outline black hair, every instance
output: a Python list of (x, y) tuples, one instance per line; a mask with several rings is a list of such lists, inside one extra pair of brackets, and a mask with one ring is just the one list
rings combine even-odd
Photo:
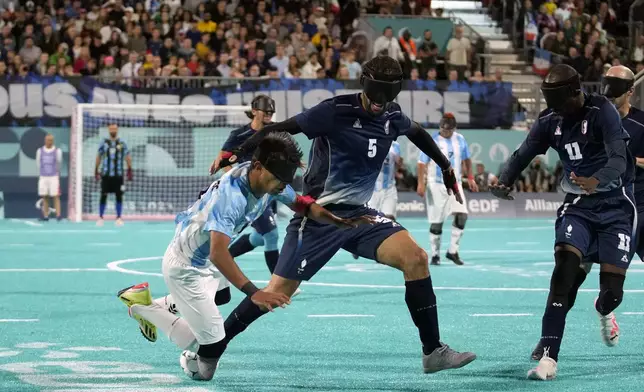
[(379, 55), (366, 62), (363, 67), (363, 73), (376, 80), (391, 82), (397, 81), (402, 79), (403, 75), (402, 69), (399, 62), (391, 57), (383, 55)]
[(565, 64), (558, 64), (551, 68), (551, 69), (545, 77), (544, 82), (550, 84), (563, 84), (568, 81), (569, 81), (579, 75), (576, 70), (570, 66)]
[(293, 137), (288, 132), (271, 132), (265, 137), (261, 141), (255, 151), (252, 158), (252, 162), (258, 161), (263, 164), (270, 160), (271, 161), (284, 161), (286, 164), (301, 167), (303, 154), (299, 146)]

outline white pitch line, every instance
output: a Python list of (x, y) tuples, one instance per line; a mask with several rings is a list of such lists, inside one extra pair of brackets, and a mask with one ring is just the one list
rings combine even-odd
[(644, 315), (644, 312), (622, 312), (623, 315)]
[(22, 223), (31, 226), (38, 227), (43, 226), (42, 223), (21, 219), (10, 219), (10, 221), (18, 223)]
[[(500, 227), (478, 228), (469, 228), (469, 227), (465, 230), (468, 232), (501, 232), (499, 231), (505, 232), (519, 230), (554, 230), (553, 226), (526, 226), (524, 227)], [(409, 232), (416, 233), (420, 232), (424, 233), (428, 232), (428, 229), (408, 229)]]
[(5, 323), (22, 322), (38, 322), (41, 320), (37, 319), (0, 319), (0, 323)]
[(108, 272), (112, 270), (105, 268), (56, 268), (52, 269), (42, 268), (6, 268), (4, 269), (0, 269), (0, 273), (9, 272)]
[(472, 314), (469, 316), (476, 317), (518, 317), (533, 316), (533, 314), (531, 313), (508, 313), (502, 314)]
[(89, 234), (94, 235), (98, 234), (102, 235), (107, 233), (110, 234), (118, 233), (118, 230), (112, 230), (90, 229), (62, 229), (58, 230), (54, 229), (40, 229), (26, 230), (22, 229), (18, 230), (0, 229), (0, 234), (14, 234), (19, 235), (42, 234)]
[(307, 315), (307, 317), (312, 318), (364, 318), (375, 317), (375, 315), (365, 314), (321, 314), (317, 315)]
[(0, 249), (24, 247), (31, 247), (36, 245), (32, 243), (10, 243), (8, 244), (0, 244)]

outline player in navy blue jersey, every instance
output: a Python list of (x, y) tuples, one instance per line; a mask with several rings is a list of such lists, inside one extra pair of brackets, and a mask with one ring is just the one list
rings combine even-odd
[[(357, 229), (337, 230), (333, 226), (316, 223), (299, 214), (295, 215), (289, 224), (277, 266), (266, 290), (291, 296), (303, 280), (309, 280), (342, 248), (349, 252), (401, 270), (405, 280), (405, 300), (414, 323), (418, 329), (422, 346), (422, 361), (424, 372), (429, 373), (465, 366), (476, 358), (475, 354), (456, 352), (440, 341), (435, 294), (429, 272), (427, 254), (402, 226), (366, 206), (374, 191), (375, 183), (391, 145), (400, 136), (406, 136), (441, 167), (447, 188), (454, 192), (459, 200), (457, 181), (450, 163), (427, 132), (403, 114), (399, 105), (394, 100), (402, 88), (402, 71), (398, 62), (387, 56), (379, 56), (365, 63), (360, 81), (364, 89), (361, 93), (337, 96), (327, 100), (292, 118), (280, 123), (269, 125), (249, 139), (224, 165), (253, 149), (264, 136), (274, 131), (286, 131), (292, 134), (303, 133), (313, 141), (310, 153), (309, 166), (304, 176), (304, 195), (311, 197), (330, 211), (343, 218), (368, 214), (377, 218), (374, 225)], [(220, 345), (220, 355), (225, 350), (227, 343), (268, 310), (244, 299), (225, 321), (226, 338)]]
[(600, 264), (600, 292), (595, 304), (606, 340), (616, 339), (619, 335), (612, 335), (610, 315), (622, 301), (625, 275), (633, 254), (630, 244), (637, 222), (637, 215), (633, 199), (632, 186), (634, 170), (633, 159), (627, 147), (629, 136), (622, 127), (620, 116), (612, 102), (600, 95), (582, 93), (578, 72), (568, 65), (557, 65), (551, 69), (540, 87), (549, 107), (540, 114), (525, 141), (507, 162), (499, 178), (499, 183), (491, 188), (493, 195), (503, 199), (511, 199), (511, 186), (524, 168), (538, 155), (545, 154), (550, 147), (558, 152), (564, 171), (561, 186), (566, 194), (563, 204), (558, 211), (555, 227), (555, 266), (551, 280), (548, 299), (542, 322), (541, 344), (544, 352), (537, 366), (528, 372), (528, 378), (538, 380), (550, 380), (556, 377), (558, 356), (571, 297), (578, 289), (575, 282), (583, 258), (593, 254), (598, 255), (592, 260)]
[[(240, 236), (230, 247), (230, 253), (235, 258), (251, 251), (256, 247), (263, 245), (266, 263), (272, 274), (279, 258), (278, 243), (279, 237), (273, 209), (270, 205), (259, 218), (252, 223), (252, 233)], [(224, 144), (218, 157), (211, 166), (210, 173), (213, 174), (219, 170), (221, 159), (230, 157), (233, 151), (238, 148), (253, 135), (267, 124), (272, 122), (272, 117), (275, 111), (275, 101), (268, 96), (262, 94), (255, 97), (251, 103), (251, 111), (245, 113), (252, 121), (248, 124), (231, 132)], [(237, 163), (242, 163), (251, 160), (252, 152), (238, 158)], [(224, 170), (228, 171), (231, 167), (225, 167)]]
[[(635, 244), (634, 249), (640, 258), (644, 260), (644, 247), (641, 232), (644, 221), (640, 218), (644, 212), (644, 112), (631, 106), (630, 99), (634, 92), (634, 74), (630, 69), (624, 66), (614, 66), (608, 70), (602, 81), (602, 94), (612, 101), (622, 118), (622, 125), (631, 138), (628, 144), (629, 149), (636, 160), (634, 191), (635, 201), (639, 218), (636, 239), (631, 243)], [(602, 317), (602, 336), (607, 346), (615, 346), (619, 339), (619, 328), (614, 313), (611, 312), (607, 317)], [(584, 261), (578, 272), (569, 301), (569, 310), (573, 307), (576, 298), (577, 290), (585, 280), (592, 267), (593, 261), (597, 262), (597, 254), (590, 254)], [(532, 354), (532, 358), (538, 360), (542, 357), (543, 347), (539, 342)]]

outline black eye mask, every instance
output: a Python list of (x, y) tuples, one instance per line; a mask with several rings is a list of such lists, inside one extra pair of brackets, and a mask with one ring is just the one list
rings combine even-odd
[(615, 77), (603, 77), (601, 83), (601, 93), (605, 96), (610, 99), (618, 98), (626, 93), (632, 88), (634, 84), (634, 80), (630, 79), (631, 80)]

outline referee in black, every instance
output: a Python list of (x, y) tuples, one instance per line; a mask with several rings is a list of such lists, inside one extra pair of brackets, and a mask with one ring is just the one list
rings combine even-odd
[[(99, 208), (99, 219), (96, 225), (103, 226), (103, 217), (106, 207), (107, 195), (114, 192), (116, 199), (116, 214), (117, 216), (116, 225), (121, 226), (123, 223), (121, 216), (122, 212), (123, 194), (125, 189), (124, 180), (124, 171), (129, 181), (133, 179), (132, 165), (130, 153), (125, 142), (118, 137), (118, 126), (111, 123), (108, 127), (110, 137), (103, 140), (99, 147), (95, 167), (95, 177), (97, 181), (101, 180), (101, 192)], [(127, 171), (124, 170), (124, 160), (127, 165)]]

